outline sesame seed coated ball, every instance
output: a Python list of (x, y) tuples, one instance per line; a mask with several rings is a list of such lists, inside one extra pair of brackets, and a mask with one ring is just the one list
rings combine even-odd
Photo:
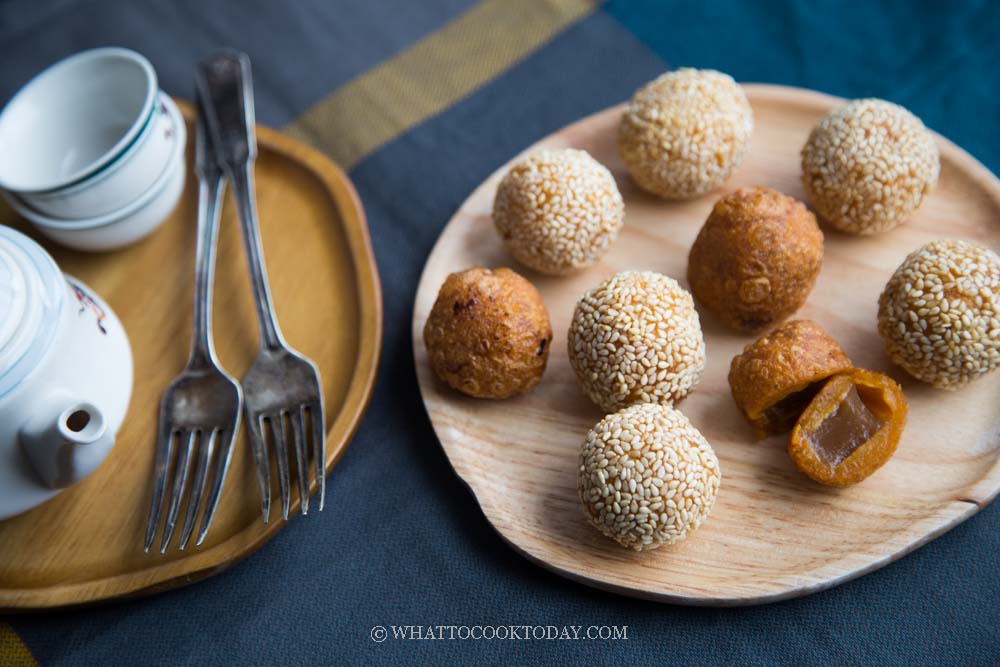
[(582, 449), (578, 481), (578, 489), (585, 511), (593, 525), (602, 533), (625, 547), (639, 551), (652, 549), (682, 540), (701, 525), (712, 509), (721, 484), (721, 473), (718, 460), (710, 444), (681, 412), (671, 407), (654, 404), (638, 404), (606, 416), (588, 434)]
[(939, 150), (931, 134), (917, 117), (901, 106), (880, 99), (862, 99), (853, 101), (827, 115), (813, 130), (802, 152), (802, 182), (809, 201), (820, 216), (836, 229), (854, 234), (868, 235), (889, 230), (910, 216), (920, 205), (924, 197), (937, 182), (940, 170)]
[(742, 88), (730, 76), (716, 71), (683, 68), (662, 75), (638, 90), (627, 105), (619, 126), (618, 141), (619, 151), (632, 177), (639, 186), (652, 193), (668, 199), (683, 199), (699, 196), (721, 185), (741, 163), (748, 149), (753, 127), (753, 112)]
[(538, 152), (514, 164), (499, 184), (493, 207), (493, 222), (509, 252), (522, 263), (542, 273), (560, 275), (590, 266), (600, 258), (615, 240), (624, 220), (624, 203), (611, 172), (583, 150), (564, 149)]
[(1000, 257), (992, 250), (963, 241), (945, 240), (929, 243), (908, 256), (889, 280), (879, 299), (878, 329), (890, 357), (917, 379), (945, 389), (957, 388), (995, 369), (1000, 363)]
[(670, 404), (683, 398), (698, 383), (705, 365), (705, 346), (700, 323), (691, 295), (672, 278), (650, 271), (626, 271), (612, 277), (583, 296), (577, 304), (568, 334), (569, 359), (584, 393), (608, 413), (636, 402)]

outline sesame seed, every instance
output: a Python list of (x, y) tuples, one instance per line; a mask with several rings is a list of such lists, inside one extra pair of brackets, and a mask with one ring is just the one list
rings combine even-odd
[[(1000, 322), (1000, 256), (990, 249), (963, 241), (945, 240), (930, 242), (908, 256), (889, 280), (879, 299), (878, 329), (890, 357), (916, 378), (940, 388), (955, 389), (997, 368), (1000, 363), (1000, 338), (996, 335)], [(915, 306), (917, 300), (927, 303), (922, 309)]]
[[(712, 509), (721, 484), (721, 473), (717, 457), (709, 443), (681, 412), (671, 407), (657, 404), (638, 404), (607, 416), (590, 430), (582, 447), (578, 480), (579, 495), (589, 520), (598, 530), (625, 547), (637, 550), (651, 549), (681, 541), (701, 525)], [(631, 434), (637, 446), (628, 452), (619, 452), (609, 449), (606, 434), (615, 432)], [(638, 481), (626, 475), (635, 461), (645, 459), (656, 471)], [(613, 493), (604, 481), (605, 477), (617, 483), (621, 487)]]
[[(687, 395), (700, 379), (705, 365), (705, 345), (699, 319), (690, 294), (671, 278), (651, 271), (625, 271), (614, 276), (584, 295), (578, 303), (568, 331), (568, 349), (570, 361), (581, 387), (586, 395), (603, 409), (610, 412), (636, 402), (671, 404)], [(647, 372), (647, 363), (663, 370), (657, 373)], [(601, 355), (594, 353), (599, 349), (606, 353)]]
[(683, 68), (662, 75), (637, 91), (626, 107), (619, 126), (618, 141), (619, 151), (632, 177), (640, 187), (664, 198), (681, 199), (702, 195), (721, 185), (740, 164), (747, 153), (753, 128), (753, 112), (742, 88), (730, 76), (716, 71)]
[(560, 275), (590, 266), (601, 257), (615, 240), (624, 220), (624, 203), (611, 172), (583, 150), (563, 149), (535, 153), (514, 164), (498, 186), (492, 214), (494, 224), (509, 252), (520, 262), (542, 273)]
[(814, 129), (802, 151), (802, 182), (811, 205), (827, 223), (842, 231), (862, 235), (867, 235), (889, 230), (910, 216), (920, 205), (924, 196), (937, 182), (940, 170), (939, 150), (931, 134), (917, 117), (901, 106), (882, 100), (870, 98), (852, 101), (824, 117)]

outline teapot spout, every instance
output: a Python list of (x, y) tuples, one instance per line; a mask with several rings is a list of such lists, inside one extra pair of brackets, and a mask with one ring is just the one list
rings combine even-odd
[(114, 443), (114, 436), (108, 428), (102, 412), (93, 404), (59, 393), (47, 397), (22, 426), (19, 433), (22, 450), (45, 485), (54, 489), (63, 488), (80, 481), (96, 469)]

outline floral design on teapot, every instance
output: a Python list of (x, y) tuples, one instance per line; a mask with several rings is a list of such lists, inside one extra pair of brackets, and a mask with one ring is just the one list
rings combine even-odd
[(102, 334), (107, 335), (107, 331), (104, 325), (106, 314), (102, 307), (95, 301), (93, 297), (84, 290), (78, 285), (71, 282), (70, 284), (75, 295), (80, 304), (78, 314), (83, 314), (85, 310), (90, 310), (95, 316), (97, 325)]

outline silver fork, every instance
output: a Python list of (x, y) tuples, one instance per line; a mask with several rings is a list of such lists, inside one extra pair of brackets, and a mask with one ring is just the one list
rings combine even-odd
[(193, 456), (197, 447), (197, 460), (181, 533), (179, 548), (183, 550), (190, 539), (212, 465), (212, 483), (205, 502), (201, 525), (195, 544), (202, 543), (213, 520), (231, 458), (233, 441), (238, 430), (242, 404), (242, 394), (239, 384), (219, 367), (212, 340), (212, 292), (218, 224), (225, 183), (211, 155), (210, 138), (205, 127), (203, 106), (199, 100), (198, 126), (196, 132), (196, 171), (199, 178), (198, 224), (196, 246), (193, 333), (192, 348), (187, 366), (167, 389), (160, 402), (158, 438), (154, 475), (154, 487), (143, 551), (149, 552), (160, 521), (175, 439), (178, 446), (170, 499), (160, 549), (164, 554), (171, 539), (185, 493)]
[(290, 505), (290, 480), (288, 444), (290, 430), (296, 461), (301, 514), (307, 514), (309, 507), (309, 448), (307, 441), (311, 439), (314, 472), (319, 494), (318, 505), (320, 512), (325, 504), (325, 438), (322, 387), (317, 369), (310, 360), (287, 345), (278, 326), (268, 284), (254, 196), (254, 161), (257, 153), (250, 59), (243, 53), (223, 51), (205, 60), (199, 66), (198, 87), (205, 104), (208, 125), (213, 137), (218, 164), (226, 172), (237, 202), (255, 302), (260, 340), (260, 353), (242, 380), (245, 397), (246, 419), (257, 471), (263, 519), (266, 524), (270, 513), (270, 482), (267, 432), (274, 449), (283, 519), (287, 519)]

